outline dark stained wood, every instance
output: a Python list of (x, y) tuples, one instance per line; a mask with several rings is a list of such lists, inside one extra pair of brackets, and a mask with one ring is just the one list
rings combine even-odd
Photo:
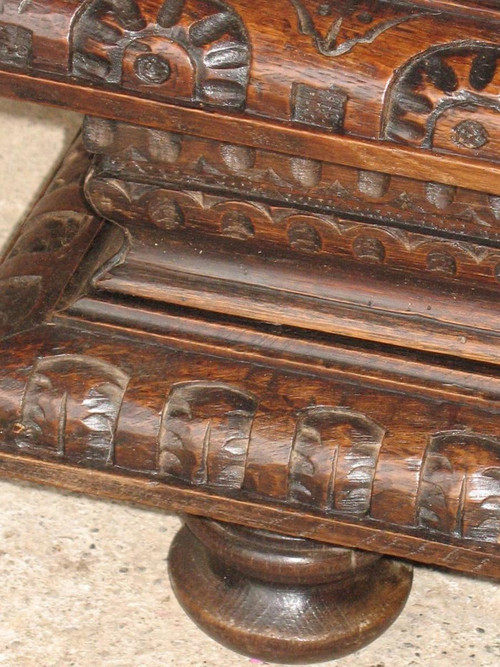
[[(332, 5), (315, 0), (278, 0), (274, 3), (212, 0), (129, 0), (125, 3), (88, 0), (79, 6), (60, 0), (19, 4), (19, 0), (6, 0), (3, 4), (2, 23), (4, 48), (0, 56), (4, 69), (25, 72), (40, 78), (68, 79), (106, 89), (128, 91), (130, 99), (142, 98), (258, 115), (331, 132), (433, 147), (446, 151), (460, 152), (467, 147), (451, 136), (437, 138), (441, 122), (447, 125), (449, 101), (459, 114), (463, 105), (476, 106), (475, 121), (487, 122), (489, 139), (483, 157), (490, 157), (498, 127), (489, 110), (496, 110), (498, 87), (496, 73), (498, 21), (470, 11), (465, 15), (450, 4), (341, 0)], [(282, 66), (285, 53), (293, 67)]]
[(86, 196), (99, 214), (127, 228), (132, 245), (120, 264), (101, 274), (96, 283), (110, 301), (124, 295), (288, 326), (493, 362), (499, 362), (497, 301), (500, 284), (500, 259), (497, 197), (463, 189), (295, 157), (285, 158), (277, 153), (87, 117), (84, 127), (84, 142), (97, 156), (86, 183)]
[(185, 513), (188, 517), (169, 559), (175, 589), (186, 611), (213, 636), (236, 650), (272, 661), (301, 661), (337, 657), (359, 648), (382, 632), (402, 609), (411, 584), (410, 567), (381, 558), (382, 554), (451, 568), (470, 574), (500, 579), (500, 409), (498, 296), (500, 289), (500, 13), (494, 1), (279, 0), (275, 2), (236, 0), (32, 0), (4, 0), (0, 17), (0, 94), (86, 112), (82, 144), (77, 142), (5, 251), (0, 266), (0, 475)]
[(339, 658), (364, 646), (381, 634), (399, 614), (405, 603), (411, 586), (412, 573), (409, 566), (368, 553), (335, 548), (308, 540), (279, 536), (273, 533), (250, 530), (229, 524), (220, 524), (207, 519), (190, 517), (173, 542), (169, 556), (169, 568), (171, 581), (181, 605), (202, 629), (228, 647), (256, 658), (277, 662), (301, 664)]
[[(266, 2), (186, 0), (182, 2), (129, 0), (122, 9), (118, 1), (88, 0), (80, 6), (61, 0), (28, 3), (5, 0), (1, 23), (4, 47), (0, 54), (0, 91), (5, 95), (62, 105), (97, 115), (223, 140), (321, 159), (331, 155), (331, 161), (374, 170), (384, 164), (388, 172), (412, 177), (417, 170), (424, 178), (500, 194), (489, 176), (495, 168), (500, 139), (498, 117), (499, 74), (497, 70), (499, 17), (481, 3), (361, 1), (342, 0), (329, 5), (317, 0), (280, 0), (271, 4)], [(283, 52), (294, 66), (282, 67)], [(210, 112), (211, 122), (205, 123), (205, 109)]]
[(51, 312), (61, 297), (72, 274), (78, 264), (83, 258), (102, 224), (102, 220), (93, 213), (84, 199), (82, 190), (84, 175), (90, 164), (89, 156), (84, 150), (80, 141), (76, 141), (61, 165), (57, 169), (49, 185), (3, 253), (0, 269), (0, 338), (23, 328), (27, 328), (44, 320)]
[(472, 158), (467, 159), (457, 155), (452, 156), (419, 149), (417, 155), (413, 149), (403, 146), (352, 138), (347, 143), (343, 135), (321, 134), (316, 130), (308, 131), (285, 124), (279, 124), (260, 119), (233, 115), (229, 116), (210, 109), (208, 124), (205, 110), (185, 108), (141, 98), (140, 102), (128, 105), (130, 98), (126, 93), (95, 89), (60, 81), (42, 80), (14, 72), (0, 71), (0, 96), (33, 101), (93, 115), (99, 110), (100, 117), (140, 124), (154, 128), (236, 143), (256, 148), (271, 149), (287, 155), (293, 154), (320, 160), (331, 155), (334, 163), (376, 171), (382, 169), (387, 173), (411, 178), (417, 175), (422, 179), (454, 186), (460, 186), (500, 196), (499, 165)]

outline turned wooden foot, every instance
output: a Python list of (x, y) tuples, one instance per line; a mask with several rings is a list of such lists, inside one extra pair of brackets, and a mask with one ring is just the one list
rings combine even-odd
[(337, 658), (357, 650), (374, 640), (395, 620), (403, 608), (411, 588), (412, 568), (405, 564), (365, 552), (339, 548), (310, 540), (290, 537), (190, 516), (173, 542), (169, 556), (170, 576), (177, 598), (190, 617), (213, 638), (235, 651), (273, 662), (304, 663)]

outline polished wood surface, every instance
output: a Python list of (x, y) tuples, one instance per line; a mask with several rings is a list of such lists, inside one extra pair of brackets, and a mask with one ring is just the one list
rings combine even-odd
[[(91, 231), (100, 233), (83, 263), (77, 254), (71, 265), (60, 235), (47, 235), (32, 248), (26, 241), (26, 229), (40, 228), (38, 212), (46, 210), (59, 190), (51, 185), (8, 249), (2, 267), (16, 288), (4, 291), (6, 320), (25, 332), (10, 336), (2, 354), (1, 407), (3, 452), (56, 465), (79, 465), (174, 486), (195, 513), (201, 510), (188, 491), (196, 490), (206, 497), (202, 512), (220, 519), (220, 508), (236, 507), (240, 521), (260, 528), (272, 528), (264, 512), (249, 520), (256, 507), (294, 509), (293, 517), (308, 515), (307, 524), (283, 527), (283, 531), (325, 538), (346, 546), (361, 547), (492, 576), (498, 576), (498, 444), (495, 419), (500, 388), (490, 365), (389, 348), (360, 345), (354, 341), (289, 327), (277, 327), (185, 307), (174, 307), (151, 295), (126, 298), (106, 286), (105, 278), (119, 266), (125, 271), (137, 241), (123, 228), (87, 215)], [(89, 163), (77, 143), (56, 176), (55, 184), (69, 189), (68, 177), (80, 183)], [(57, 270), (51, 282), (25, 287), (24, 274), (34, 270), (31, 254), (45, 265), (63, 261), (67, 271)], [(37, 321), (27, 307), (32, 301), (48, 304), (42, 287), (64, 289), (58, 303), (41, 318), (49, 323), (30, 330)], [(73, 220), (81, 203), (80, 199), (64, 215)], [(51, 231), (54, 221), (50, 216), (41, 220)], [(121, 493), (128, 497), (126, 478)], [(155, 244), (164, 252), (160, 235)], [(209, 501), (218, 498), (212, 510)]]
[[(500, 579), (500, 441), (498, 437), (500, 240), (499, 14), (494, 3), (283, 0), (275, 3), (211, 0), (89, 0), (82, 3), (5, 0), (0, 18), (0, 94), (87, 111), (82, 134), (4, 253), (0, 268), (0, 474), (184, 513), (188, 517), (171, 553), (171, 574), (182, 605), (206, 631), (237, 650), (269, 660), (314, 660), (342, 655), (369, 642), (396, 618), (412, 585), (409, 566), (380, 558), (382, 554), (451, 568), (470, 574)], [(292, 617), (293, 604), (307, 608), (316, 619)], [(249, 620), (256, 603), (266, 606), (258, 622)]]
[(412, 574), (408, 565), (380, 557), (372, 553), (334, 548), (308, 540), (279, 536), (273, 533), (250, 530), (229, 524), (221, 524), (198, 517), (190, 517), (173, 542), (169, 556), (170, 578), (178, 599), (186, 611), (200, 627), (229, 648), (251, 655), (258, 644), (260, 657), (269, 661), (299, 664), (341, 657), (359, 649), (383, 633), (403, 608), (411, 586)]
[[(359, 167), (378, 169), (411, 177), (417, 168), (428, 179), (500, 194), (489, 175), (498, 173), (497, 158), (500, 139), (498, 119), (498, 15), (482, 3), (353, 1), (326, 3), (316, 0), (281, 0), (277, 3), (211, 0), (106, 2), (91, 0), (79, 5), (61, 0), (25, 2), (6, 0), (3, 5), (0, 92), (5, 95), (51, 103), (126, 121), (178, 131), (275, 150)], [(206, 123), (205, 110), (210, 113), (211, 123)]]

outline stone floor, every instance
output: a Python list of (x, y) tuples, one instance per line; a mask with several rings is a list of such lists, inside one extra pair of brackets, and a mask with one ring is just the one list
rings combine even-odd
[[(11, 667), (189, 667), (230, 667), (256, 664), (250, 659), (233, 654), (203, 635), (183, 614), (173, 595), (168, 580), (166, 558), (169, 544), (180, 523), (175, 517), (130, 506), (100, 501), (25, 484), (0, 481), (0, 580), (1, 584), (0, 627), (0, 665)], [(500, 588), (495, 584), (417, 566), (412, 594), (402, 615), (384, 636), (353, 656), (328, 664), (340, 667), (444, 667), (500, 667)], [(0, 101), (0, 246), (13, 229), (79, 125), (79, 116), (19, 103)]]

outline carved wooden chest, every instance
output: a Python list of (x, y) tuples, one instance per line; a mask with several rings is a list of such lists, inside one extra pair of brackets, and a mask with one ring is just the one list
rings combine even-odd
[(186, 513), (186, 524), (171, 549), (171, 581), (184, 608), (213, 636), (237, 650), (273, 661), (302, 662), (344, 655), (369, 642), (392, 622), (403, 606), (411, 584), (411, 567), (389, 556), (449, 567), (476, 575), (500, 578), (500, 318), (500, 10), (496, 1), (276, 0), (4, 0), (0, 17), (0, 95), (64, 106), (86, 114), (82, 133), (5, 252), (0, 268), (0, 474)]

